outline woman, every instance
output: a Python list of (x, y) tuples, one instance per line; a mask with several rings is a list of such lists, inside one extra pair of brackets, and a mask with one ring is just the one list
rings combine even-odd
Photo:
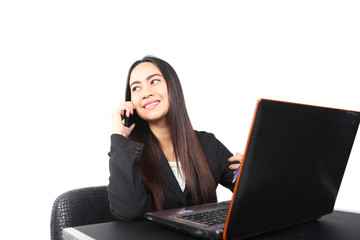
[[(216, 189), (218, 182), (232, 191), (234, 186), (232, 182), (234, 169), (238, 167), (242, 157), (241, 153), (234, 156), (210, 133), (194, 131), (188, 116), (181, 86), (175, 70), (166, 62), (156, 57), (146, 57), (133, 64), (129, 71), (126, 89), (126, 101), (121, 104), (113, 111), (110, 159), (110, 174), (108, 190), (108, 194), (111, 210), (116, 217), (123, 220), (130, 220), (142, 218), (145, 212), (187, 206), (196, 204), (216, 202)], [(134, 123), (127, 128), (123, 123), (124, 117), (134, 117)]]

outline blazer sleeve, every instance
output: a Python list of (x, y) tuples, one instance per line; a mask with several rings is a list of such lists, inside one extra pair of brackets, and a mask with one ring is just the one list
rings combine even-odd
[(227, 160), (234, 155), (217, 139), (214, 136), (216, 143), (218, 155), (219, 163), (219, 169), (221, 170), (219, 183), (223, 186), (227, 188), (232, 191), (234, 190), (234, 185), (233, 180), (234, 174), (234, 170), (229, 168), (229, 166), (233, 163), (231, 163)]
[(151, 197), (147, 192), (141, 178), (141, 173), (137, 163), (142, 153), (144, 145), (140, 143), (134, 142), (118, 134), (113, 134), (111, 137), (111, 146), (109, 154), (110, 159), (109, 164), (110, 175), (108, 189), (108, 197), (110, 205), (110, 208), (114, 216), (121, 220), (131, 220), (143, 218), (145, 212), (149, 212), (151, 201)]
[(232, 191), (233, 191), (234, 187), (234, 183), (232, 182), (234, 174), (233, 175), (233, 170), (228, 167), (232, 164), (228, 160), (233, 154), (216, 138), (214, 134), (205, 132), (201, 132), (197, 132), (198, 137), (208, 164), (215, 180), (216, 184), (220, 184)]

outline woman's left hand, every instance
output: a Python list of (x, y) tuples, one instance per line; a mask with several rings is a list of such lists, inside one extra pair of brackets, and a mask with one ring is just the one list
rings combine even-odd
[(236, 152), (236, 155), (233, 156), (228, 159), (228, 161), (232, 163), (229, 167), (231, 169), (235, 170), (234, 173), (235, 175), (236, 170), (240, 165), (243, 159), (243, 154)]

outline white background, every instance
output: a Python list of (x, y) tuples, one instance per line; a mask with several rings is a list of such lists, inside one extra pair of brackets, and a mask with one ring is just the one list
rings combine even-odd
[[(108, 154), (110, 143), (111, 121), (112, 110), (124, 99), (125, 81), (128, 69), (134, 61), (150, 54), (165, 59), (176, 69), (182, 83), (189, 113), (195, 129), (212, 132), (233, 152), (243, 152), (257, 98), (262, 97), (360, 111), (358, 83), (360, 78), (360, 3), (356, 1), (340, 0), (336, 1), (208, 1), (115, 1), (4, 1), (0, 2), (0, 108), (1, 214), (2, 237), (11, 231), (15, 239), (50, 239), (50, 215), (53, 202), (58, 195), (71, 189), (108, 184)], [(358, 184), (360, 180), (360, 141), (360, 136), (354, 146), (336, 204), (337, 208), (360, 211), (360, 197)], [(219, 190), (220, 200), (232, 197), (226, 190)]]

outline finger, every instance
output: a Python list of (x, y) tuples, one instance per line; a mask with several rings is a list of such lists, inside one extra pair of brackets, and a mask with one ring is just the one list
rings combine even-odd
[(135, 128), (136, 124), (134, 123), (129, 127), (130, 131), (130, 132)]
[(130, 115), (131, 110), (132, 112), (132, 106), (125, 102), (125, 103), (120, 104), (114, 111), (115, 114), (119, 114), (123, 117), (125, 114), (128, 118)]
[(129, 101), (130, 102), (126, 102), (127, 111), (126, 109), (127, 115), (126, 113), (127, 117), (131, 117), (129, 116), (134, 114), (135, 107), (133, 103)]
[(131, 103), (133, 102), (128, 101), (126, 102), (122, 102), (122, 103), (118, 105), (116, 109), (121, 110), (125, 110), (127, 108), (131, 109), (132, 108), (134, 109), (135, 108), (133, 104)]
[(235, 170), (241, 165), (239, 164), (233, 164), (229, 165), (229, 168)]
[(243, 158), (243, 154), (242, 154), (238, 152), (235, 152), (237, 153), (233, 156), (229, 158), (229, 161), (233, 161), (231, 162), (236, 161), (240, 161), (241, 162)]
[(131, 102), (130, 101), (131, 113), (132, 114), (134, 114), (135, 107), (133, 103)]
[(236, 156), (240, 158), (241, 161), (243, 158), (243, 154), (242, 154), (238, 152), (236, 152)]
[(129, 117), (130, 117), (131, 113), (131, 109), (128, 105), (126, 108), (126, 116)]
[(228, 159), (228, 161), (233, 162), (235, 161), (238, 162), (242, 160), (242, 158), (236, 155), (231, 157)]

